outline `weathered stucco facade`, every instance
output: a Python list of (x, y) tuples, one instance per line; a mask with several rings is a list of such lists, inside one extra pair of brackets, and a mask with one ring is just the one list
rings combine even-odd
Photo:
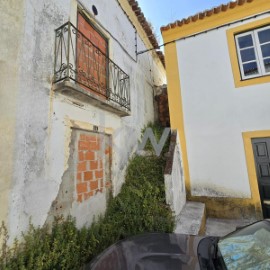
[(173, 130), (178, 128), (183, 156), (184, 172), (188, 199), (206, 202), (208, 214), (217, 217), (226, 217), (253, 216), (259, 218), (261, 214), (261, 202), (258, 185), (252, 143), (252, 138), (269, 138), (270, 132), (269, 118), (270, 110), (269, 104), (270, 94), (270, 75), (260, 76), (245, 80), (241, 78), (236, 46), (235, 36), (258, 28), (270, 26), (270, 8), (269, 1), (261, 0), (236, 1), (176, 22), (162, 28), (164, 42), (172, 42), (165, 47), (168, 84), (168, 90), (171, 124)]
[[(107, 189), (111, 188), (114, 196), (118, 193), (124, 180), (125, 171), (129, 158), (136, 149), (142, 127), (154, 119), (154, 87), (165, 84), (165, 72), (161, 60), (154, 51), (136, 56), (136, 52), (154, 47), (145, 30), (132, 9), (131, 1), (124, 0), (94, 1), (59, 0), (55, 1), (13, 1), (4, 1), (0, 8), (0, 15), (3, 20), (2, 41), (0, 45), (1, 86), (0, 90), (1, 98), (0, 115), (1, 119), (0, 162), (1, 166), (0, 181), (0, 219), (6, 222), (12, 238), (28, 227), (30, 217), (33, 225), (42, 225), (50, 221), (55, 214), (72, 215), (76, 217), (79, 227), (91, 223), (94, 216), (105, 211)], [(108, 57), (129, 76), (130, 109), (124, 110), (109, 101), (104, 102), (98, 98), (91, 99), (91, 93), (80, 99), (72, 91), (78, 90), (78, 84), (71, 80), (62, 82), (61, 88), (54, 83), (55, 39), (55, 30), (69, 20), (77, 28), (78, 9), (106, 39), (108, 43)], [(86, 140), (93, 133), (98, 135), (96, 143), (101, 147), (100, 140), (105, 144), (104, 157), (98, 158), (102, 148), (92, 149), (94, 143)], [(103, 172), (109, 182), (106, 187)], [(95, 16), (93, 6), (98, 10)], [(105, 150), (108, 145), (112, 149)], [(95, 187), (95, 193), (90, 189)], [(94, 176), (91, 174), (92, 165)]]
[[(1, 166), (0, 175), (0, 190), (1, 194), (0, 199), (0, 219), (6, 221), (8, 217), (8, 211), (9, 197), (11, 189), (13, 171), (14, 151), (15, 153), (14, 142), (16, 134), (15, 128), (16, 122), (16, 113), (18, 86), (19, 85), (18, 78), (20, 69), (18, 65), (23, 35), (23, 21), (24, 13), (23, 9), (24, 5), (24, 1), (16, 2), (18, 1), (2, 1), (0, 8), (0, 12), (3, 22), (1, 25), (2, 39), (0, 43), (0, 66), (1, 72), (0, 79), (0, 111), (1, 109), (0, 118), (0, 134), (1, 138), (0, 151), (0, 162)], [(10, 25), (13, 25), (13, 31), (10, 31)], [(15, 44), (11, 48), (6, 45)]]

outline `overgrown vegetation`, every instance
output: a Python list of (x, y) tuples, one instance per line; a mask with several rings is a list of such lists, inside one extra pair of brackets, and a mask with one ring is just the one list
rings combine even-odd
[[(63, 222), (55, 220), (51, 232), (46, 228), (35, 228), (31, 225), (28, 232), (22, 235), (22, 242), (16, 241), (11, 249), (6, 246), (8, 236), (3, 223), (0, 232), (4, 239), (0, 256), (0, 269), (6, 270), (25, 269), (29, 270), (50, 269), (79, 269), (84, 263), (89, 261), (103, 250), (113, 243), (124, 238), (134, 235), (146, 232), (172, 232), (174, 224), (171, 212), (169, 208), (165, 203), (165, 196), (163, 174), (165, 164), (165, 160), (163, 156), (158, 157), (154, 156), (147, 157), (135, 156), (130, 162), (127, 171), (126, 180), (118, 196), (109, 200), (108, 206), (105, 215), (91, 225), (91, 227), (78, 230), (75, 225), (75, 220), (71, 218)], [(156, 126), (151, 126), (159, 139), (163, 130)]]
[[(152, 130), (154, 136), (155, 136), (157, 142), (158, 144), (163, 134), (164, 128), (161, 126), (155, 123), (149, 123), (147, 126), (142, 129), (142, 137), (148, 127), (149, 128)], [(150, 141), (151, 140), (148, 140), (145, 146), (144, 150), (151, 151), (153, 156), (155, 153), (155, 151)], [(162, 154), (166, 153), (169, 149), (169, 144), (170, 142), (168, 138), (167, 138), (166, 142), (162, 150)]]

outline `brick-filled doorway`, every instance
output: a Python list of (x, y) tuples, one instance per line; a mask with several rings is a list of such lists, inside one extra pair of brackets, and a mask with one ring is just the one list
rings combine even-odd
[(78, 12), (78, 30), (84, 35), (78, 35), (76, 44), (77, 48), (76, 47), (77, 76), (77, 80), (84, 89), (91, 92), (96, 94), (100, 97), (105, 99), (107, 95), (108, 79), (108, 43), (105, 37), (92, 25), (89, 22), (82, 14)]
[(111, 136), (106, 134), (86, 131), (81, 130), (77, 130), (76, 139), (76, 149), (75, 147), (76, 155), (76, 162), (75, 166), (76, 170), (76, 186), (77, 202), (81, 203), (82, 202), (87, 200), (94, 196), (98, 193), (108, 192), (111, 187), (111, 163), (112, 155), (111, 140)]

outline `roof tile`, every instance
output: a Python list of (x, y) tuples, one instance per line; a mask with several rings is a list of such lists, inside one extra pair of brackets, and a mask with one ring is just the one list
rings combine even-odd
[(176, 27), (177, 26), (181, 27), (184, 24), (189, 24), (189, 23), (198, 21), (198, 19), (202, 20), (206, 17), (209, 17), (215, 15), (213, 14), (218, 14), (221, 12), (225, 12), (238, 6), (244, 5), (244, 4), (253, 2), (255, 0), (235, 0), (237, 1), (232, 1), (226, 4), (221, 4), (220, 6), (214, 7), (211, 9), (200, 12), (194, 15), (187, 18), (183, 18), (182, 20), (177, 20), (176, 22), (172, 23), (169, 24), (160, 28), (161, 32), (163, 32)]
[[(137, 1), (133, 0), (128, 0), (129, 4), (137, 17), (139, 22), (140, 23), (148, 38), (154, 49), (155, 48), (159, 48), (159, 46), (155, 36), (144, 15), (139, 6)], [(164, 56), (162, 51), (156, 51), (156, 53), (159, 58), (165, 67), (165, 61)]]

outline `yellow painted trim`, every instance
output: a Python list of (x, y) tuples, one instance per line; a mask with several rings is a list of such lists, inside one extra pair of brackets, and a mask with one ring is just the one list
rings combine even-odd
[(128, 1), (126, 0), (118, 0), (119, 3), (123, 9), (127, 14), (130, 20), (131, 20), (135, 27), (138, 33), (147, 47), (147, 48), (151, 48), (153, 47), (148, 38), (138, 19), (136, 15), (132, 9)]
[(268, 25), (270, 24), (270, 17), (264, 19), (255, 21), (227, 30), (227, 36), (229, 52), (231, 63), (234, 79), (235, 85), (237, 88), (240, 87), (252, 85), (257, 84), (266, 83), (270, 82), (270, 75), (260, 77), (256, 78), (242, 80), (241, 78), (241, 74), (239, 65), (238, 60), (237, 50), (234, 37), (237, 34)]
[(206, 205), (207, 215), (214, 217), (225, 218), (239, 218), (239, 216), (252, 216), (258, 219), (262, 218), (262, 214), (260, 198), (258, 188), (256, 173), (251, 142), (251, 138), (256, 137), (270, 137), (270, 131), (244, 132), (243, 135), (248, 172), (251, 194), (251, 198), (222, 198), (216, 197), (194, 196), (191, 195), (191, 186), (189, 170), (188, 157), (185, 134), (184, 121), (184, 116), (182, 102), (180, 76), (177, 55), (177, 50), (176, 43), (171, 43), (166, 46), (165, 49), (168, 85), (168, 98), (171, 124), (171, 128), (178, 130), (180, 141), (183, 164), (183, 169), (188, 200), (204, 202)]
[(179, 135), (181, 149), (183, 162), (183, 169), (187, 194), (190, 195), (190, 180), (188, 160), (187, 150), (186, 143), (184, 125), (184, 119), (182, 103), (181, 90), (181, 86), (180, 81), (178, 64), (176, 43), (172, 43), (165, 46), (165, 51), (166, 59), (165, 57), (166, 65), (167, 80), (168, 82), (167, 86), (168, 92), (168, 99), (170, 115), (171, 128), (177, 130)]
[(249, 217), (250, 218), (254, 218), (258, 220), (262, 219), (262, 212), (260, 203), (254, 204), (252, 199), (244, 198), (237, 198), (219, 197), (197, 196), (192, 196), (188, 199), (195, 202), (200, 202), (205, 204), (206, 208), (207, 217), (219, 218), (232, 219), (236, 219)]
[[(66, 118), (65, 121), (65, 125), (69, 127), (70, 128), (76, 128), (81, 129), (87, 131), (92, 131), (96, 132), (95, 131), (94, 127), (96, 126), (90, 123), (84, 122), (77, 120), (71, 120), (68, 118)], [(114, 129), (112, 128), (103, 127), (99, 126), (99, 131), (97, 132), (103, 132), (108, 135), (112, 135), (114, 131)]]
[[(147, 49), (149, 49), (153, 48), (153, 46), (149, 40), (147, 35), (144, 30), (132, 8), (127, 0), (117, 0), (123, 9), (126, 13), (128, 17), (132, 22), (136, 29), (138, 34), (142, 40), (145, 45)], [(152, 51), (150, 52), (158, 65), (159, 69), (160, 69), (163, 71), (165, 71), (165, 69), (160, 59), (155, 52), (156, 51)]]
[[(127, 14), (127, 16), (133, 24), (136, 29), (137, 33), (143, 42), (147, 49), (149, 49), (153, 48), (153, 46), (149, 40), (148, 37), (139, 21), (136, 15), (132, 9), (128, 1), (126, 0), (117, 0), (118, 4), (122, 7), (123, 11)], [(81, 10), (88, 18), (100, 31), (109, 41), (111, 37), (109, 34), (97, 24), (96, 20), (93, 16), (89, 15), (92, 14), (86, 7), (84, 10), (84, 5), (76, 0), (72, 0), (72, 6), (71, 10), (72, 10), (70, 19), (73, 24), (77, 26), (77, 10)], [(165, 73), (165, 69), (160, 59), (153, 49), (152, 51), (149, 52), (152, 56), (159, 69), (163, 74)], [(109, 53), (113, 52), (112, 51), (112, 46), (110, 42), (109, 43)], [(134, 31), (135, 33), (135, 28)], [(135, 52), (135, 47), (134, 50)]]
[[(184, 122), (183, 107), (181, 93), (181, 87), (177, 55), (176, 42), (165, 45), (165, 53), (166, 69), (168, 85), (168, 97), (170, 114), (171, 126), (172, 129), (177, 129), (179, 133), (183, 162), (183, 168), (186, 186), (187, 197), (191, 199), (191, 188), (186, 141), (185, 137)], [(252, 16), (265, 12), (270, 10), (270, 0), (254, 0), (253, 2), (242, 5), (239, 5), (232, 9), (207, 17), (202, 20), (198, 20), (195, 22), (191, 22), (180, 27), (176, 27), (162, 32), (163, 39), (165, 43), (173, 41), (201, 32), (205, 31)], [(257, 181), (255, 186), (252, 179), (252, 193), (253, 199), (244, 199), (244, 205), (254, 203), (255, 206), (258, 213), (261, 213), (260, 201), (258, 201), (258, 193), (256, 196)], [(268, 82), (268, 76), (252, 80), (255, 83), (259, 83)], [(250, 81), (245, 80), (241, 86), (247, 85), (251, 84), (251, 79)], [(236, 49), (234, 51), (234, 61), (237, 61)]]
[(238, 4), (235, 8), (216, 14), (214, 14), (201, 20), (200, 19), (195, 22), (191, 22), (187, 24), (167, 30), (163, 31), (162, 34), (164, 42), (168, 42), (200, 32), (201, 32), (226, 24), (254, 15), (262, 13), (270, 9), (270, 0), (255, 0), (250, 3), (246, 3), (240, 6)]
[(165, 48), (168, 84), (168, 98), (171, 124), (171, 128), (177, 130), (179, 134), (181, 150), (183, 162), (183, 169), (185, 181), (187, 196), (189, 200), (204, 202), (206, 205), (207, 211), (207, 215), (215, 217), (230, 218), (237, 218), (242, 214), (244, 216), (251, 215), (259, 220), (262, 216), (261, 205), (257, 181), (255, 166), (252, 147), (251, 138), (258, 137), (270, 137), (270, 131), (243, 132), (243, 137), (246, 157), (251, 194), (251, 198), (223, 198), (213, 197), (191, 196), (191, 186), (189, 170), (187, 147), (186, 143), (184, 123), (184, 116), (182, 103), (181, 88), (176, 43), (170, 43)]
[(253, 138), (257, 138), (270, 137), (270, 130), (265, 130), (263, 131), (256, 131), (244, 132), (242, 133), (244, 144), (246, 160), (247, 167), (250, 185), (251, 192), (252, 196), (252, 200), (254, 204), (255, 205), (260, 208), (261, 208), (261, 204), (260, 197), (257, 180), (256, 168), (253, 151), (251, 139)]
[(251, 193), (251, 198), (236, 198), (218, 197), (196, 196), (190, 196), (189, 200), (201, 202), (205, 203), (207, 212), (207, 216), (219, 218), (238, 218), (241, 216), (245, 217), (248, 216), (258, 219), (262, 219), (262, 211), (257, 179), (256, 168), (253, 151), (251, 139), (255, 138), (259, 138), (270, 137), (270, 130), (264, 130), (260, 131), (253, 131), (243, 132), (242, 134), (245, 153), (247, 168), (250, 187)]
[[(64, 158), (64, 170), (67, 170), (69, 165), (68, 166), (68, 162), (70, 155), (70, 144), (72, 131), (73, 127), (75, 129), (79, 129), (92, 132), (95, 132), (95, 128), (94, 130), (95, 125), (90, 123), (84, 122), (77, 120), (73, 120), (66, 116), (64, 122), (65, 126), (67, 127), (65, 130), (65, 135)], [(108, 135), (112, 135), (114, 131), (114, 129), (112, 128), (108, 128), (99, 126), (99, 132), (103, 132)]]

